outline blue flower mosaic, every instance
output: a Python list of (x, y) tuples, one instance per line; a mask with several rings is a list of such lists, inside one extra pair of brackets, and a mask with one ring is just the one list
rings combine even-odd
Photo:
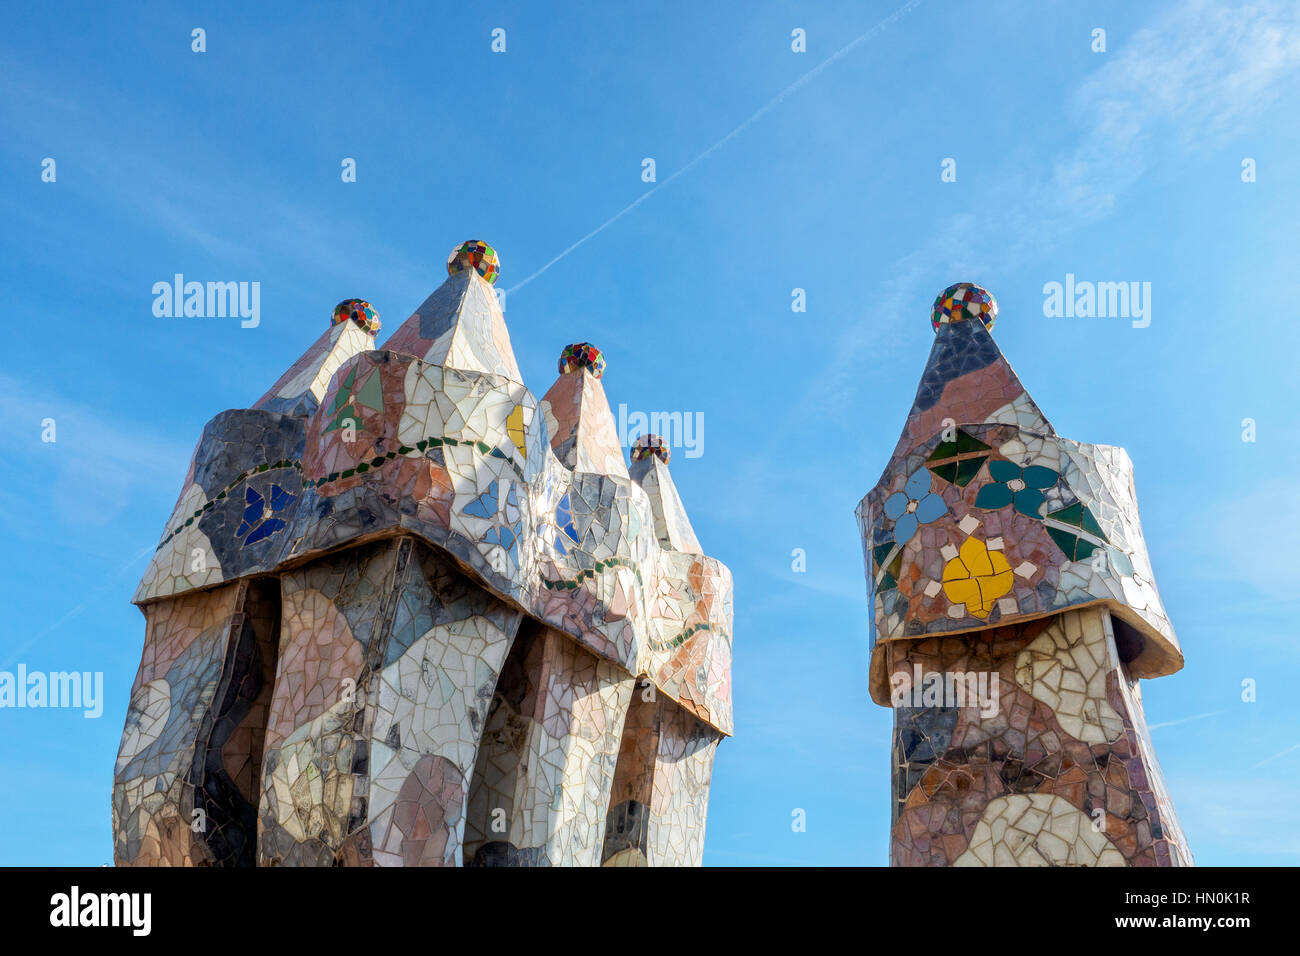
[(932, 522), (947, 513), (947, 505), (939, 494), (931, 492), (932, 474), (923, 466), (907, 478), (904, 491), (895, 493), (886, 500), (883, 507), (886, 517), (894, 521), (894, 538), (900, 548), (914, 536), (920, 524)]
[(241, 523), (236, 532), (236, 537), (245, 537), (244, 546), (252, 544), (270, 537), (287, 526), (286, 521), (274, 515), (288, 509), (297, 496), (289, 493), (276, 484), (270, 484), (269, 501), (251, 486), (246, 486), (246, 505)]
[(1020, 513), (1033, 518), (1042, 518), (1040, 512), (1046, 500), (1042, 491), (1055, 485), (1060, 477), (1057, 471), (1041, 466), (1021, 466), (1007, 460), (993, 460), (987, 464), (991, 481), (980, 488), (974, 503), (975, 507), (988, 510), (995, 510), (1011, 505)]
[(515, 484), (510, 482), (503, 500), (501, 496), (499, 482), (494, 479), (483, 493), (470, 501), (463, 509), (465, 514), (496, 522), (504, 504), (504, 516), (506, 524), (492, 526), (483, 535), (483, 542), (502, 546), (513, 565), (519, 567), (519, 539), (524, 532)]
[(463, 509), (465, 514), (490, 520), (494, 519), (499, 509), (498, 496), (499, 492), (497, 480), (493, 480), (484, 492), (469, 502)]

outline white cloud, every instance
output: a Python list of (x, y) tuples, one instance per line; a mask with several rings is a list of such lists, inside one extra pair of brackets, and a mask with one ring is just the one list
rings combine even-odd
[(1229, 498), (1205, 502), (1205, 522), (1186, 527), (1182, 546), (1195, 560), (1188, 564), (1203, 569), (1205, 581), (1221, 582), (1226, 578), (1246, 584), (1251, 589), (1243, 594), (1245, 607), (1221, 608), (1239, 614), (1253, 607), (1259, 611), (1258, 596), (1286, 604), (1294, 604), (1300, 593), (1300, 562), (1296, 561), (1288, 537), (1270, 533), (1273, 529), (1300, 527), (1300, 503), (1294, 495), (1294, 479), (1266, 479), (1250, 488), (1234, 487)]
[(1300, 836), (1293, 827), (1294, 777), (1263, 779), (1225, 773), (1216, 777), (1173, 781), (1171, 789), (1194, 856), (1198, 855), (1198, 847), (1213, 844), (1229, 856), (1222, 864), (1249, 863), (1252, 856), (1300, 855)]
[[(1059, 151), (1045, 158), (1043, 178), (1024, 182), (1024, 169), (1006, 170), (1000, 184), (973, 198), (963, 214), (953, 216), (917, 249), (893, 262), (886, 286), (873, 292), (861, 318), (839, 334), (825, 373), (792, 408), (792, 419), (838, 418), (859, 405), (858, 390), (871, 377), (869, 364), (886, 365), (894, 359), (887, 346), (894, 328), (924, 320), (923, 311), (939, 289), (931, 287), (936, 269), (948, 276), (979, 277), (995, 261), (1000, 272), (1057, 245), (1074, 231), (1114, 213), (1118, 198), (1167, 156), (1212, 149), (1244, 128), (1295, 84), (1300, 65), (1300, 4), (1257, 3), (1228, 7), (1202, 1), (1175, 8), (1128, 38), (1111, 36), (1112, 49), (1067, 98)], [(1050, 141), (1053, 131), (1034, 130), (1035, 139)]]
[[(78, 401), (0, 373), (0, 392), (10, 397), (7, 406), (10, 422), (25, 437), (24, 466), (31, 486), (4, 511), (9, 531), (46, 535), (52, 530), (47, 522), (30, 523), (33, 506), (73, 528), (107, 524), (126, 507), (134, 490), (153, 496), (178, 493), (194, 446), (166, 438), (141, 423), (117, 417)], [(45, 418), (54, 419), (55, 443), (41, 442), (42, 423)], [(5, 491), (6, 502), (13, 496)]]

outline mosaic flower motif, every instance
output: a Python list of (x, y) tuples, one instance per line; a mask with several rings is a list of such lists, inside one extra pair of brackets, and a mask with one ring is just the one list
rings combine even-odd
[(504, 549), (509, 560), (517, 567), (519, 562), (518, 543), (524, 529), (515, 484), (508, 482), (505, 494), (501, 493), (500, 482), (494, 479), (485, 491), (467, 503), (463, 509), (464, 514), (497, 522), (499, 516), (504, 516), (505, 524), (495, 524), (483, 534), (484, 543), (499, 545)]
[(1040, 511), (1046, 500), (1042, 491), (1056, 484), (1060, 476), (1056, 471), (1042, 466), (1031, 466), (1023, 467), (1007, 460), (993, 460), (988, 465), (991, 481), (980, 488), (974, 503), (975, 507), (993, 511), (1013, 504), (1016, 511), (1029, 517), (1040, 518)]
[(500, 493), (500, 482), (494, 478), (485, 491), (466, 504), (463, 510), (465, 514), (494, 521), (504, 500), (506, 521), (513, 523), (519, 519), (519, 509), (515, 483), (507, 482), (507, 490), (503, 499)]
[(952, 439), (941, 441), (927, 460), (927, 467), (938, 477), (963, 489), (976, 477), (989, 457), (990, 447), (962, 429), (958, 429)]
[(326, 432), (350, 429), (359, 431), (364, 429), (360, 407), (364, 407), (372, 411), (381, 411), (383, 406), (381, 380), (378, 370), (372, 369), (369, 376), (363, 384), (357, 385), (358, 366), (354, 365), (349, 371), (334, 397), (330, 412), (333, 417), (331, 422), (322, 430)]
[(946, 563), (942, 576), (942, 586), (946, 596), (954, 605), (964, 604), (968, 613), (980, 619), (987, 618), (997, 600), (1010, 592), (1014, 585), (1014, 574), (1001, 550), (991, 550), (984, 541), (972, 537), (965, 540), (956, 556)]
[(923, 467), (908, 476), (904, 491), (895, 493), (886, 500), (883, 507), (886, 517), (894, 521), (894, 532), (895, 540), (900, 548), (915, 534), (920, 524), (932, 522), (947, 513), (947, 505), (939, 494), (931, 492), (932, 475)]
[(877, 591), (886, 591), (897, 587), (898, 578), (901, 572), (903, 553), (901, 549), (896, 549), (894, 540), (885, 539), (873, 548), (872, 553), (874, 560), (873, 566)]
[(287, 526), (286, 521), (274, 515), (287, 509), (297, 497), (285, 491), (279, 485), (271, 484), (269, 491), (269, 502), (265, 497), (250, 486), (246, 486), (246, 505), (241, 523), (236, 532), (236, 537), (245, 537), (244, 544), (249, 545), (270, 537)]
[[(1089, 508), (1080, 501), (1070, 506), (1047, 515), (1048, 519), (1069, 526), (1068, 530), (1048, 524), (1046, 530), (1068, 560), (1086, 560), (1091, 558), (1095, 551), (1104, 546), (1079, 535), (1080, 530), (1108, 545), (1109, 539)], [(1131, 576), (1133, 572), (1132, 562), (1116, 548), (1105, 548), (1112, 558), (1116, 570), (1123, 576)]]

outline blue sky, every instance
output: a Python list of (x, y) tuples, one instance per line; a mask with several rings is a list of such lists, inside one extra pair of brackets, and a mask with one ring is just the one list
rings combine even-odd
[[(143, 617), (128, 601), (172, 507), (201, 426), (220, 410), (252, 404), (321, 331), (339, 299), (368, 297), (391, 330), (444, 279), (446, 253), (464, 238), (485, 238), (500, 251), (510, 333), (527, 384), (541, 396), (564, 344), (590, 339), (607, 354), (606, 389), (615, 408), (701, 412), (706, 427), (701, 458), (674, 457), (673, 473), (702, 543), (735, 573), (735, 733), (716, 758), (705, 864), (881, 864), (887, 861), (890, 713), (867, 698), (867, 601), (853, 511), (892, 452), (930, 347), (929, 307), (938, 290), (959, 279), (986, 285), (1001, 304), (995, 338), (1060, 434), (1129, 449), (1157, 580), (1187, 656), (1186, 670), (1142, 686), (1158, 754), (1198, 864), (1296, 864), (1300, 853), (1291, 813), (1300, 773), (1298, 504), (1296, 222), (1300, 214), (1300, 15), (1292, 4), (921, 3), (744, 4), (566, 4), (559, 13), (534, 3), (278, 6), (252, 4), (10, 7), (1, 33), (0, 268), (10, 327), (0, 378), (12, 440), (0, 462), (0, 530), (4, 543), (0, 669), (103, 671), (107, 698), (99, 720), (60, 710), (0, 711), (0, 863), (109, 863), (109, 797), (115, 752), (143, 639)], [(151, 286), (180, 272), (193, 279), (261, 282), (261, 323), (153, 317)], [(1152, 322), (1043, 316), (1043, 285), (1077, 278), (1152, 283)], [(640, 199), (644, 200), (522, 286), (517, 284)], [(342, 158), (357, 159), (357, 183), (340, 181)], [(207, 30), (207, 53), (190, 51), (192, 28)], [(791, 312), (792, 288), (806, 289), (807, 313)], [(493, 28), (506, 29), (506, 53), (489, 50)], [(57, 442), (41, 442), (43, 418), (57, 420)], [(792, 29), (806, 30), (807, 53), (791, 52)], [(655, 158), (658, 183), (642, 182), (643, 158)], [(57, 182), (41, 182), (43, 158), (56, 159)], [(941, 161), (956, 159), (957, 181), (941, 182)], [(1240, 700), (1245, 678), (1258, 681), (1257, 702)], [(791, 832), (793, 809), (806, 810), (807, 832)], [(1242, 442), (1242, 419), (1256, 420), (1257, 441)], [(1107, 53), (1090, 50), (1096, 27), (1105, 28)], [(1241, 181), (1245, 157), (1256, 160), (1257, 182)], [(794, 548), (806, 549), (807, 572), (792, 571)]]

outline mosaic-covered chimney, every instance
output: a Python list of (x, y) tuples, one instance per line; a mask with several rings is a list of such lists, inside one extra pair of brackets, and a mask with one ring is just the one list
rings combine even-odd
[(587, 342), (564, 349), (559, 378), (540, 402), (522, 383), (493, 284), (499, 274), (498, 254), (486, 243), (471, 240), (451, 253), (447, 280), (376, 350), (379, 315), (368, 301), (341, 302), (328, 329), (252, 408), (221, 412), (204, 428), (171, 518), (134, 599), (146, 618), (145, 640), (115, 771), (111, 805), (117, 865), (698, 865), (701, 859), (712, 762), (718, 741), (731, 733), (732, 578), (726, 566), (702, 553), (662, 457), (645, 467), (638, 444), (629, 474), (601, 381), (605, 358)]
[(1147, 733), (1138, 679), (1172, 674), (1183, 666), (1183, 655), (1156, 589), (1139, 521), (1131, 461), (1123, 449), (1060, 438), (1021, 384), (991, 335), (998, 308), (988, 291), (960, 282), (940, 294), (931, 313), (935, 340), (901, 438), (880, 480), (858, 507), (871, 605), (870, 695), (876, 703), (894, 708), (890, 861), (893, 866), (1191, 865), (1192, 861)]

